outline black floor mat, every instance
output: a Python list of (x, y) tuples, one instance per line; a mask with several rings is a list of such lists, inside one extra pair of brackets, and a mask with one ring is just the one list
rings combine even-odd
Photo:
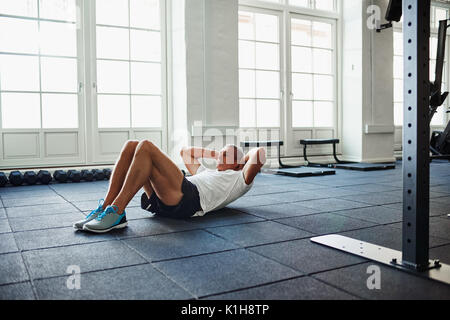
[(318, 168), (302, 167), (297, 167), (299, 168), (295, 168), (273, 169), (269, 169), (264, 172), (268, 173), (287, 176), (300, 178), (305, 177), (321, 176), (330, 175), (334, 175), (336, 174), (335, 170)]

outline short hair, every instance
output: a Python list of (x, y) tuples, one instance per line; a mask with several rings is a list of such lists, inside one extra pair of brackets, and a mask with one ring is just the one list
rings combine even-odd
[(235, 145), (231, 144), (227, 145), (226, 144), (225, 148), (233, 148), (233, 158), (235, 162), (241, 164), (242, 161), (243, 163), (243, 158), (245, 157), (243, 149)]

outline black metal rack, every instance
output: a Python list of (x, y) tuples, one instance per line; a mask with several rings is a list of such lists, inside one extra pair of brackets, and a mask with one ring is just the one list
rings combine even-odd
[[(404, 46), (404, 117), (403, 148), (404, 152), (403, 161), (403, 244), (402, 251), (398, 251), (357, 240), (337, 235), (330, 235), (311, 239), (311, 241), (372, 260), (423, 277), (450, 284), (450, 265), (442, 264), (439, 260), (429, 261), (429, 231), (430, 155), (429, 151), (430, 141), (429, 111), (430, 97), (429, 64), (430, 12), (431, 0), (403, 0)], [(398, 4), (401, 0), (391, 0), (391, 6), (394, 1)]]

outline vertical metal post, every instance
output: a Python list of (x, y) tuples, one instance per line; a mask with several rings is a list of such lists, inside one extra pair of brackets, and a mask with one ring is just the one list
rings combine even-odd
[(403, 0), (404, 64), (404, 117), (403, 140), (403, 181), (404, 187), (403, 204), (403, 251), (402, 262), (404, 266), (418, 270), (425, 270), (429, 264), (429, 197), (430, 157), (429, 150), (430, 128), (428, 120), (430, 91), (429, 72), (430, 8), (430, 0)]

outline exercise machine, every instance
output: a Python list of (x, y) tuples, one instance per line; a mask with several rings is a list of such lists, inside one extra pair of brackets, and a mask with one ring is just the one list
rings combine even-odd
[[(438, 43), (436, 62), (435, 81), (430, 83), (430, 107), (429, 121), (431, 127), (431, 122), (439, 107), (443, 105), (448, 96), (448, 92), (442, 93), (442, 84), (443, 70), (445, 58), (447, 32), (449, 20), (443, 20), (439, 22)], [(431, 160), (450, 160), (450, 121), (444, 131), (433, 131), (430, 144)], [(390, 1), (386, 16), (388, 23), (384, 24), (377, 28), (377, 33), (393, 26), (392, 21), (398, 22), (401, 20), (402, 12), (402, 1)], [(450, 114), (450, 110), (446, 112)]]
[(284, 164), (281, 159), (281, 148), (284, 144), (284, 141), (281, 141), (247, 141), (241, 143), (241, 147), (245, 149), (249, 148), (268, 147), (277, 147), (278, 151), (278, 158), (279, 168), (275, 169), (264, 169), (263, 171), (266, 173), (281, 175), (300, 178), (306, 177), (310, 177), (330, 175), (335, 175), (336, 171), (334, 170), (326, 169), (310, 168), (302, 166), (292, 166)]
[[(429, 261), (429, 218), (430, 196), (430, 154), (429, 150), (430, 140), (429, 110), (430, 100), (429, 61), (430, 15), (431, 0), (403, 0), (404, 26), (403, 30), (404, 42), (404, 116), (405, 124), (403, 128), (404, 139), (403, 144), (403, 216), (402, 237), (403, 241), (402, 252), (358, 240), (338, 235), (334, 235), (312, 238), (312, 242), (353, 254), (404, 271), (423, 277), (444, 283), (450, 284), (450, 265), (443, 264), (439, 260)], [(389, 8), (398, 6), (401, 0), (391, 0)]]
[[(445, 59), (446, 43), (448, 24), (448, 20), (443, 20), (439, 22), (438, 44), (436, 62), (435, 81), (430, 83), (431, 89), (430, 110), (429, 119), (431, 127), (431, 122), (439, 107), (441, 108), (447, 98), (449, 93), (447, 92), (442, 93), (442, 81), (444, 62)], [(442, 160), (450, 160), (450, 121), (443, 132), (435, 131), (432, 134), (430, 145), (430, 150), (432, 155), (431, 160), (437, 159)]]

